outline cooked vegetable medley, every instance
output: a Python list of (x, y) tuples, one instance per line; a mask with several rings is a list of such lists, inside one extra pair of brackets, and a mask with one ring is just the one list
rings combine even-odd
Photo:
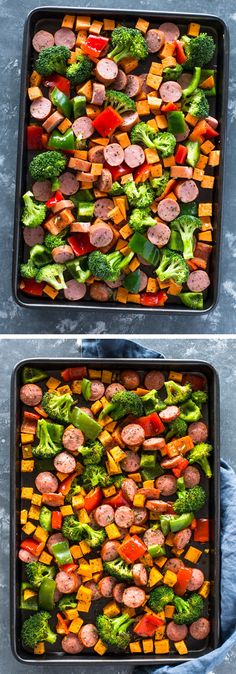
[(203, 309), (207, 289), (210, 285), (209, 262), (212, 246), (212, 190), (214, 186), (214, 168), (219, 165), (220, 151), (214, 146), (218, 136), (218, 120), (211, 116), (210, 105), (216, 92), (216, 70), (211, 66), (216, 47), (213, 38), (196, 23), (188, 24), (185, 35), (181, 35), (178, 25), (166, 22), (157, 27), (140, 17), (134, 27), (118, 25), (111, 19), (96, 20), (91, 17), (66, 15), (55, 34), (42, 29), (35, 33), (32, 42), (34, 51), (33, 66), (29, 85), (30, 117), (27, 133), (29, 156), (29, 188), (23, 196), (22, 225), (27, 254), (20, 268), (20, 289), (28, 295), (55, 299), (59, 297), (75, 302), (84, 299), (90, 301), (128, 303), (149, 307), (162, 307), (177, 301), (190, 309)]
[(55, 648), (69, 654), (87, 653), (87, 648), (102, 656), (108, 651), (118, 655), (124, 651), (137, 654), (166, 654), (177, 651), (181, 655), (188, 654), (188, 648), (201, 649), (210, 632), (207, 597), (210, 591), (210, 582), (207, 577), (209, 545), (209, 527), (205, 507), (207, 479), (212, 477), (211, 458), (213, 448), (209, 441), (207, 419), (207, 381), (202, 375), (177, 372), (164, 373), (157, 369), (142, 373), (134, 369), (120, 371), (92, 369), (81, 364), (77, 367), (69, 367), (58, 373), (23, 367), (20, 394), (22, 417), (21, 434), (22, 462), (21, 516), (22, 534), (19, 557), (22, 563), (21, 608), (24, 612), (22, 619), (22, 646), (40, 655), (57, 641)]

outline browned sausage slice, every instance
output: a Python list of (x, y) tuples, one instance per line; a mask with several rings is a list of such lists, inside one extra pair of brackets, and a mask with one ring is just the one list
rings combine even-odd
[(172, 406), (168, 406), (165, 410), (162, 410), (159, 414), (160, 417), (164, 423), (168, 423), (176, 419), (180, 414), (180, 410), (177, 406), (173, 405)]
[(110, 59), (106, 58), (104, 58), (99, 60), (96, 66), (95, 72), (97, 79), (101, 82), (106, 86), (107, 86), (113, 82), (116, 78), (118, 74), (118, 67), (116, 63)]
[(57, 471), (63, 473), (67, 473), (69, 474), (75, 471), (76, 467), (76, 462), (75, 458), (68, 453), (64, 451), (56, 455), (54, 459), (54, 466)]
[(103, 84), (94, 82), (93, 85), (92, 97), (91, 102), (92, 105), (102, 106), (104, 102), (105, 98), (105, 87)]
[(37, 227), (33, 229), (28, 227), (24, 227), (23, 230), (23, 237), (26, 244), (30, 247), (32, 247), (37, 244), (42, 244), (44, 240), (45, 234), (45, 233), (44, 229), (40, 226)]
[(103, 397), (103, 396), (105, 392), (105, 387), (103, 383), (99, 380), (93, 380), (91, 383), (91, 391), (89, 399), (91, 401), (96, 401)]
[(174, 190), (177, 197), (180, 201), (184, 203), (188, 203), (196, 200), (198, 196), (199, 192), (199, 190), (194, 180), (188, 180), (186, 181), (179, 181), (175, 187)]
[(112, 175), (108, 168), (103, 168), (102, 172), (97, 181), (97, 186), (98, 190), (105, 193), (109, 192), (112, 186)]
[(142, 589), (135, 586), (129, 586), (131, 587), (125, 589), (123, 595), (123, 599), (122, 597), (123, 604), (129, 608), (139, 608), (145, 602), (146, 596), (145, 592)]
[(44, 471), (46, 472), (41, 472), (37, 475), (35, 479), (35, 483), (36, 487), (41, 494), (48, 493), (53, 493), (57, 491), (58, 485), (58, 481), (54, 474), (48, 471)]
[(94, 132), (94, 128), (91, 121), (89, 117), (83, 116), (78, 118), (74, 121), (74, 122), (72, 126), (73, 131), (75, 134), (80, 139), (86, 140), (92, 136)]
[(138, 445), (142, 444), (145, 438), (145, 434), (143, 429), (140, 425), (136, 424), (129, 424), (123, 428), (121, 432), (121, 437), (123, 442), (130, 447), (134, 447)]
[(177, 488), (177, 483), (176, 479), (174, 475), (163, 475), (158, 478), (157, 478), (155, 483), (157, 488), (159, 489), (161, 494), (164, 496), (169, 496), (175, 493)]
[(130, 478), (126, 478), (122, 483), (122, 484), (121, 488), (125, 498), (129, 500), (127, 501), (133, 502), (135, 494), (137, 493), (138, 488), (135, 482)]
[(84, 443), (84, 436), (83, 434), (79, 429), (75, 428), (68, 428), (64, 431), (63, 435), (62, 440), (63, 445), (68, 451), (73, 452), (78, 450)]
[(162, 99), (165, 103), (170, 102), (177, 102), (182, 96), (182, 89), (180, 85), (176, 82), (172, 80), (162, 83), (159, 89), (159, 94)]
[(187, 139), (190, 133), (190, 128), (185, 121), (185, 128), (183, 132), (182, 133), (174, 134), (177, 142), (181, 142)]
[(128, 112), (123, 115), (123, 121), (119, 127), (121, 131), (129, 132), (132, 128), (135, 125), (140, 121), (138, 113), (135, 111), (133, 112)]
[(20, 560), (24, 563), (28, 563), (37, 561), (38, 559), (38, 557), (37, 557), (31, 553), (21, 548), (19, 551), (18, 556)]
[(105, 161), (111, 166), (119, 166), (124, 160), (124, 151), (121, 146), (117, 143), (112, 143), (107, 145), (104, 149), (104, 153)]
[(147, 44), (148, 52), (151, 53), (155, 53), (159, 51), (161, 49), (165, 42), (165, 35), (163, 31), (156, 29), (149, 29), (145, 35), (145, 39)]
[(182, 166), (176, 165), (178, 166), (173, 166), (171, 167), (170, 176), (175, 179), (191, 179), (193, 175), (193, 168), (188, 166)]
[(113, 522), (114, 518), (114, 511), (112, 507), (110, 505), (104, 504), (105, 505), (98, 506), (95, 511), (95, 519), (97, 524), (102, 527), (106, 527), (109, 524)]
[(164, 22), (159, 26), (159, 30), (163, 32), (164, 33), (166, 42), (173, 42), (179, 38), (180, 34), (180, 33), (179, 29), (177, 25), (171, 22)]
[(141, 165), (145, 162), (145, 155), (144, 151), (141, 147), (141, 146), (134, 144), (132, 144), (125, 148), (124, 153), (124, 158), (127, 165), (131, 168), (136, 168)]
[(193, 592), (195, 592), (200, 589), (205, 579), (203, 572), (198, 568), (193, 568), (192, 571), (192, 575), (188, 583), (187, 590)]
[(183, 474), (185, 485), (187, 488), (191, 488), (199, 484), (201, 477), (200, 472), (197, 467), (189, 465), (183, 472)]
[(59, 571), (56, 576), (55, 578), (57, 589), (63, 594), (68, 594), (77, 591), (81, 583), (81, 581), (77, 573), (67, 573), (64, 571)]
[(72, 249), (69, 245), (65, 244), (64, 244), (53, 249), (51, 254), (55, 263), (64, 264), (74, 258), (74, 254)]
[(166, 224), (162, 223), (158, 223), (154, 226), (148, 228), (147, 232), (147, 236), (150, 242), (157, 246), (159, 248), (163, 248), (161, 247), (166, 246), (169, 240), (171, 232), (170, 228)]
[(174, 539), (174, 546), (179, 549), (181, 549), (183, 548), (189, 543), (192, 533), (191, 529), (187, 528), (185, 529), (184, 529), (175, 534)]
[(180, 212), (180, 207), (178, 203), (178, 202), (173, 199), (167, 197), (158, 203), (157, 209), (158, 215), (161, 219), (167, 222), (170, 222), (179, 216)]
[(85, 587), (88, 587), (92, 592), (91, 600), (94, 601), (101, 599), (102, 596), (99, 590), (97, 585), (94, 581), (90, 580), (84, 583)]
[(35, 198), (39, 201), (45, 202), (52, 198), (53, 194), (52, 190), (51, 189), (51, 183), (48, 179), (44, 181), (37, 181), (33, 184), (32, 188), (32, 192), (33, 192)]
[(160, 450), (164, 448), (166, 443), (164, 438), (160, 438), (154, 437), (153, 438), (149, 438), (144, 441), (143, 444), (143, 449), (149, 451), (151, 451)]
[(124, 387), (128, 390), (132, 390), (138, 388), (140, 384), (140, 377), (139, 373), (134, 370), (123, 370), (120, 376), (120, 380)]
[(131, 74), (130, 73), (127, 77), (127, 84), (124, 93), (130, 97), (131, 98), (133, 98), (137, 96), (140, 92), (142, 87), (142, 83), (139, 77), (135, 75)]
[(135, 507), (133, 508), (134, 516), (134, 524), (138, 526), (143, 526), (147, 520), (148, 518), (148, 512), (146, 508), (145, 507), (137, 508), (139, 507)]
[(104, 197), (106, 198), (102, 198), (98, 199), (95, 203), (94, 210), (94, 216), (101, 219), (105, 221), (109, 221), (109, 214), (114, 207), (113, 200), (108, 198)]
[(54, 37), (50, 32), (42, 30), (41, 30), (37, 32), (36, 32), (32, 40), (32, 43), (33, 47), (38, 53), (42, 51), (43, 49), (51, 47), (54, 45)]
[(115, 541), (105, 541), (101, 549), (101, 556), (103, 561), (112, 561), (116, 559), (119, 555), (118, 548), (119, 548), (119, 544)]
[(108, 401), (110, 401), (115, 394), (119, 392), (121, 392), (125, 390), (125, 388), (122, 384), (118, 383), (113, 383), (109, 385), (108, 385), (107, 389), (106, 387), (105, 395)]
[(128, 80), (127, 76), (124, 71), (120, 68), (118, 68), (118, 73), (114, 81), (113, 80), (112, 88), (115, 90), (120, 91), (124, 90), (127, 84), (127, 80)]
[(116, 509), (114, 517), (115, 520), (116, 526), (127, 529), (134, 523), (134, 514), (132, 509), (127, 506), (121, 506)]
[(202, 292), (207, 289), (207, 288), (210, 284), (210, 279), (206, 271), (201, 270), (197, 270), (192, 272), (191, 272), (187, 281), (187, 285), (190, 291), (195, 292)]
[(94, 300), (100, 302), (108, 302), (112, 296), (112, 292), (105, 283), (99, 282), (94, 282), (90, 287), (90, 297)]
[(116, 602), (121, 603), (122, 603), (123, 595), (124, 590), (126, 589), (126, 585), (123, 583), (118, 583), (114, 586), (113, 591), (113, 596)]
[(50, 554), (53, 555), (53, 551), (52, 546), (57, 543), (60, 542), (62, 542), (66, 540), (62, 533), (60, 532), (56, 532), (58, 533), (53, 534), (48, 538), (46, 546)]
[(143, 538), (144, 542), (148, 548), (154, 545), (160, 545), (160, 546), (164, 545), (165, 541), (165, 537), (161, 530), (147, 529), (144, 534)]
[(164, 386), (165, 378), (162, 372), (157, 370), (152, 370), (146, 374), (144, 381), (144, 385), (146, 389), (150, 390), (154, 389), (158, 390), (162, 388)]
[(139, 75), (139, 76), (141, 83), (141, 88), (143, 93), (147, 94), (151, 92), (152, 91), (151, 87), (146, 84), (146, 80), (148, 75), (148, 73), (143, 73)]
[(129, 473), (133, 473), (138, 471), (140, 467), (140, 459), (138, 455), (131, 451), (127, 451), (126, 454), (126, 458), (122, 460), (121, 466), (124, 471)]
[(188, 434), (192, 439), (194, 444), (201, 443), (206, 441), (208, 437), (208, 428), (204, 422), (200, 421), (196, 422), (194, 422), (189, 425), (188, 430)]
[(67, 281), (66, 285), (66, 289), (64, 289), (64, 294), (65, 298), (71, 301), (76, 301), (82, 299), (85, 295), (87, 290), (86, 285), (78, 282), (74, 279)]
[(145, 505), (147, 509), (155, 512), (164, 513), (168, 511), (169, 507), (168, 508), (168, 503), (165, 502), (160, 500), (147, 500)]
[(56, 507), (64, 505), (64, 497), (62, 494), (58, 493), (54, 493), (50, 492), (52, 493), (43, 493), (42, 496), (42, 504), (48, 505), (54, 507)]
[(102, 596), (103, 597), (107, 598), (112, 597), (113, 593), (113, 589), (116, 584), (116, 580), (114, 577), (110, 576), (105, 576), (100, 580), (98, 584), (98, 588)]
[(35, 406), (39, 405), (42, 400), (43, 394), (41, 389), (39, 385), (33, 384), (26, 384), (21, 387), (20, 392), (20, 400), (26, 405), (34, 407)]
[(178, 574), (178, 571), (185, 566), (183, 561), (181, 559), (177, 558), (171, 558), (167, 560), (167, 561), (164, 568), (165, 572), (167, 570), (173, 571), (176, 574)]
[(147, 585), (148, 577), (146, 569), (143, 563), (137, 563), (133, 565), (132, 570), (133, 577), (135, 584), (139, 587), (145, 586)]
[(192, 637), (197, 640), (202, 640), (206, 638), (209, 634), (210, 630), (210, 624), (209, 620), (203, 617), (201, 618), (191, 624), (189, 630)]
[(70, 172), (65, 172), (63, 173), (62, 173), (59, 179), (60, 181), (60, 191), (67, 196), (69, 196), (75, 194), (78, 190), (78, 182), (76, 179), (74, 174)]
[(84, 647), (89, 648), (93, 648), (97, 642), (99, 638), (98, 632), (94, 624), (90, 623), (86, 623), (88, 624), (83, 625), (79, 633), (79, 637)]
[(69, 199), (62, 199), (62, 200), (53, 206), (52, 207), (51, 209), (53, 213), (58, 213), (66, 208), (69, 209), (73, 209), (74, 207), (74, 203)]
[(56, 31), (54, 36), (55, 44), (58, 46), (63, 46), (67, 47), (71, 50), (72, 50), (74, 46), (76, 41), (76, 37), (74, 32), (71, 29), (67, 28), (60, 28), (60, 29)]
[(44, 121), (42, 125), (46, 133), (50, 133), (62, 122), (64, 118), (62, 114), (61, 114), (57, 111), (55, 111)]
[(83, 645), (79, 638), (74, 634), (73, 633), (69, 633), (69, 634), (63, 637), (61, 644), (63, 651), (69, 654), (76, 654), (80, 653), (83, 649)]
[(95, 223), (91, 226), (89, 234), (90, 242), (94, 247), (99, 248), (103, 248), (111, 243), (113, 239), (113, 232), (111, 227), (106, 223), (101, 220), (99, 223)]
[(88, 150), (88, 161), (92, 163), (104, 163), (104, 148), (98, 145), (96, 145)]
[(42, 121), (46, 119), (50, 114), (52, 105), (50, 100), (42, 96), (40, 96), (40, 97), (31, 102), (30, 109), (30, 113), (33, 118), (39, 121)]
[(178, 642), (183, 640), (186, 638), (188, 631), (186, 624), (178, 625), (172, 621), (167, 625), (166, 630), (166, 632), (167, 638), (171, 640), (171, 641)]

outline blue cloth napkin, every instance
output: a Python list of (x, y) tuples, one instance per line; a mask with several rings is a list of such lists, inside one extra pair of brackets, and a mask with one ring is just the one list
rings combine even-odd
[[(179, 665), (174, 665), (174, 674), (206, 674), (222, 662), (230, 649), (236, 645), (236, 475), (231, 467), (222, 459), (220, 471), (221, 489), (220, 495), (221, 499), (221, 645), (215, 650), (201, 657)], [(82, 341), (82, 357), (98, 357), (138, 358), (163, 358), (164, 356), (156, 351), (147, 348), (133, 341), (121, 339), (107, 340), (87, 339)], [(156, 668), (152, 666), (143, 666), (134, 668), (134, 674), (172, 674), (173, 666), (161, 666)]]

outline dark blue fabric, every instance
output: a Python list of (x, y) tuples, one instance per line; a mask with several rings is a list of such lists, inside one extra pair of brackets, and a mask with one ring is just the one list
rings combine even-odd
[[(236, 643), (236, 475), (232, 469), (225, 461), (221, 459), (220, 477), (221, 519), (221, 645), (217, 649), (206, 655), (174, 667), (175, 674), (206, 674), (222, 662), (228, 652)], [(87, 339), (82, 341), (82, 353), (83, 357), (130, 358), (165, 358), (161, 353), (147, 348), (133, 341), (113, 338), (108, 340), (102, 339), (91, 340)], [(147, 667), (138, 667), (134, 668), (134, 674), (173, 674), (173, 666)]]

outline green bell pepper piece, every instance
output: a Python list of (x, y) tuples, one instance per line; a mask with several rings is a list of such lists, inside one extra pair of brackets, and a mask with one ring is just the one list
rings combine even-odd
[(183, 304), (189, 308), (194, 309), (200, 310), (203, 309), (203, 293), (201, 292), (189, 292), (191, 293), (185, 292), (187, 293), (180, 293), (178, 297), (179, 297)]
[(91, 393), (91, 388), (92, 386), (91, 381), (83, 377), (81, 389), (82, 393), (82, 394), (86, 401), (87, 401), (90, 399)]
[(149, 470), (155, 470), (156, 464), (156, 454), (154, 453), (144, 453), (146, 454), (141, 454), (140, 467), (142, 468), (146, 468)]
[(134, 253), (138, 254), (144, 258), (149, 264), (154, 266), (158, 265), (159, 259), (159, 253), (158, 249), (141, 234), (136, 232), (131, 238), (129, 242), (129, 247)]
[(47, 611), (53, 611), (55, 602), (54, 597), (56, 588), (56, 584), (55, 580), (47, 578), (45, 578), (42, 582), (39, 589), (38, 598), (39, 608), (44, 610)]
[(188, 141), (186, 145), (187, 149), (187, 156), (186, 160), (188, 164), (194, 168), (198, 162), (200, 157), (200, 146), (198, 142), (196, 141)]
[(42, 506), (40, 510), (39, 517), (39, 523), (41, 527), (47, 531), (51, 531), (51, 521), (52, 515), (51, 510), (49, 510), (46, 506)]
[(194, 518), (194, 514), (192, 513), (185, 513), (177, 517), (170, 520), (170, 529), (172, 533), (174, 533), (182, 530), (190, 526)]
[(58, 565), (59, 566), (61, 566), (65, 564), (69, 564), (73, 562), (73, 559), (69, 549), (69, 545), (67, 540), (63, 541), (61, 541), (57, 543), (55, 543), (51, 546), (53, 553), (53, 554)]
[(157, 558), (163, 555), (165, 555), (165, 551), (166, 552), (164, 547), (159, 545), (160, 544), (156, 544), (149, 547), (148, 548), (148, 552), (151, 556), (153, 558)]
[(138, 293), (140, 288), (140, 278), (141, 274), (140, 269), (135, 270), (137, 271), (131, 272), (126, 276), (124, 281), (123, 284), (126, 289), (127, 290), (131, 293)]
[(179, 232), (175, 231), (176, 230), (171, 230), (171, 233), (170, 238), (168, 244), (168, 248), (169, 248), (176, 251), (183, 252), (183, 243), (180, 235)]
[(82, 95), (77, 95), (79, 96), (75, 96), (72, 101), (73, 107), (73, 115), (74, 119), (76, 119), (81, 116), (86, 116), (86, 97)]
[(47, 378), (48, 376), (43, 370), (36, 368), (27, 367), (27, 366), (23, 368), (22, 375), (22, 380), (23, 384), (31, 383), (35, 383), (39, 381), (41, 381)]
[(181, 477), (177, 479), (177, 491), (185, 491), (186, 489), (185, 483), (184, 481), (184, 477)]
[(53, 130), (53, 131), (50, 136), (48, 142), (48, 147), (53, 150), (74, 150), (75, 148), (75, 137), (72, 129), (70, 128), (63, 134), (61, 134), (57, 129)]
[[(191, 202), (187, 203), (180, 203), (180, 215), (188, 215), (197, 216), (198, 210), (197, 203), (195, 202)], [(169, 244), (168, 242), (168, 246), (169, 248)]]
[[(87, 262), (87, 258), (84, 256), (80, 256), (79, 258), (71, 261), (66, 264), (66, 267), (75, 280), (80, 283), (85, 283), (87, 279), (91, 276), (91, 272), (87, 269), (86, 270)], [(85, 265), (85, 270), (84, 268)]]
[(45, 246), (44, 246), (40, 244), (36, 244), (31, 248), (30, 253), (30, 259), (34, 264), (35, 266), (39, 268), (44, 266), (50, 263), (51, 261), (51, 254), (49, 254)]
[(77, 208), (80, 202), (93, 202), (94, 200), (94, 198), (90, 190), (86, 189), (87, 190), (78, 190), (75, 195), (71, 195), (71, 199)]
[(50, 96), (52, 102), (59, 111), (60, 112), (68, 119), (70, 119), (72, 114), (72, 103), (70, 99), (61, 91), (56, 87), (55, 87), (51, 93)]
[(182, 133), (185, 131), (185, 122), (184, 115), (182, 111), (172, 111), (167, 115), (168, 121), (168, 131), (173, 134), (177, 134)]
[(172, 515), (161, 515), (160, 518), (160, 525), (162, 533), (166, 536), (167, 536), (170, 530), (170, 523), (174, 516)]
[(77, 216), (78, 220), (83, 222), (84, 221), (86, 222), (91, 220), (93, 215), (94, 209), (95, 204), (90, 202), (84, 201), (79, 201), (78, 206), (78, 211)]
[[(209, 77), (212, 76), (214, 77), (214, 82), (216, 82), (216, 71), (213, 69), (202, 69), (201, 74), (200, 87), (201, 89), (201, 83)], [(203, 89), (204, 92), (206, 96), (215, 96), (216, 94), (216, 86), (214, 83), (214, 86), (210, 89)]]
[(37, 611), (38, 609), (38, 597), (37, 595), (33, 596), (26, 600), (24, 598), (24, 591), (27, 589), (33, 590), (30, 584), (26, 582), (22, 582), (21, 586), (20, 599), (20, 609), (24, 610), (28, 610)]
[(142, 470), (142, 477), (143, 481), (146, 480), (152, 480), (162, 475), (163, 475), (164, 471), (160, 465), (158, 461), (156, 461), (156, 464), (154, 468), (152, 469), (150, 469), (146, 468)]
[(84, 433), (85, 437), (91, 440), (95, 440), (100, 433), (101, 433), (102, 429), (101, 425), (97, 423), (97, 422), (82, 411), (76, 406), (72, 411), (70, 415), (70, 421), (74, 426), (78, 428)]
[(183, 98), (185, 98), (191, 95), (195, 90), (198, 86), (200, 81), (201, 75), (201, 67), (195, 67), (194, 70), (193, 76), (188, 86), (184, 89), (183, 90), (182, 94)]

